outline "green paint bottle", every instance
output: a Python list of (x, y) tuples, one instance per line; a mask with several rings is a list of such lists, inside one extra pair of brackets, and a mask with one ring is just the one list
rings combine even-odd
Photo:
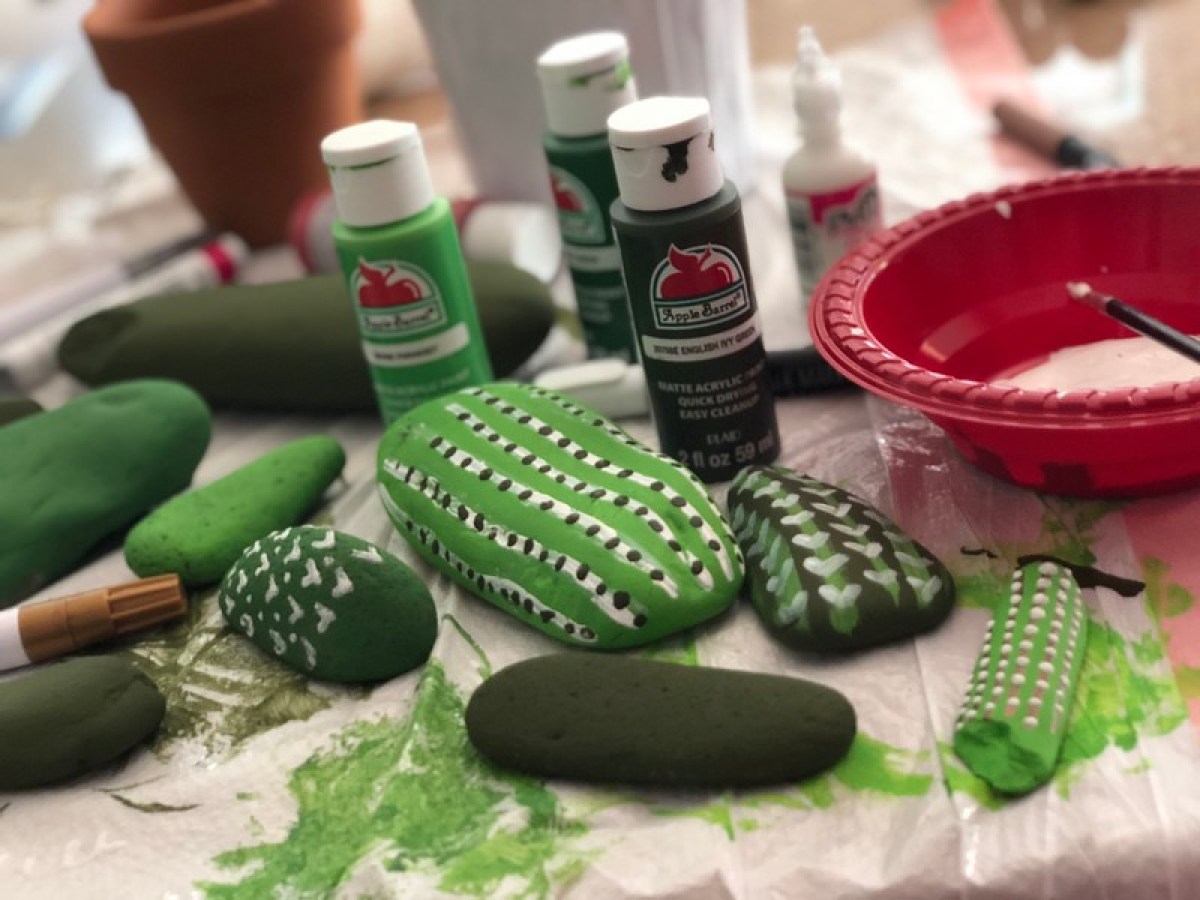
[(610, 209), (661, 449), (710, 483), (730, 479), (744, 466), (772, 462), (779, 454), (780, 442), (760, 322), (750, 273), (740, 199), (734, 185), (726, 180), (715, 152), (708, 100), (701, 98), (657, 97), (629, 104), (611, 115), (607, 127), (621, 196)]
[(629, 49), (623, 33), (608, 31), (584, 34), (555, 43), (540, 56), (537, 64), (548, 128), (544, 143), (554, 201), (588, 355), (593, 358), (616, 357), (635, 363), (637, 354), (617, 248), (613, 239), (609, 209), (619, 193), (606, 131), (606, 121), (612, 112), (636, 99), (636, 89), (629, 65)]
[(328, 136), (320, 147), (329, 172), (338, 216), (332, 227), (334, 243), (357, 312), (364, 353), (370, 367), (377, 399), (385, 424), (429, 398), (492, 379), (492, 372), (449, 201), (434, 192), (417, 127), (411, 123), (377, 120), (346, 127)]

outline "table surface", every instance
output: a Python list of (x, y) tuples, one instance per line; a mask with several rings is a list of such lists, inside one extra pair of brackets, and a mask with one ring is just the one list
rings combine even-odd
[[(1018, 489), (972, 470), (924, 417), (853, 390), (779, 402), (784, 465), (846, 487), (878, 506), (948, 564), (960, 601), (946, 625), (922, 639), (835, 660), (815, 660), (772, 642), (745, 603), (718, 622), (643, 652), (657, 659), (808, 677), (842, 690), (856, 707), (861, 733), (847, 761), (808, 783), (752, 792), (623, 791), (525, 780), (483, 765), (466, 742), (461, 716), (466, 697), (489, 671), (560, 646), (428, 571), (395, 532), (374, 495), (374, 451), (382, 428), (370, 417), (221, 415), (195, 483), (205, 484), (287, 440), (316, 432), (332, 433), (347, 448), (348, 467), (315, 521), (378, 542), (429, 575), (443, 624), (429, 665), (371, 690), (316, 684), (288, 672), (221, 627), (213, 590), (197, 594), (188, 623), (119, 649), (151, 672), (169, 700), (168, 722), (152, 747), (113, 769), (56, 789), (0, 796), (0, 897), (544, 897), (809, 898), (1192, 897), (1200, 868), (1200, 759), (1193, 724), (1200, 714), (1200, 559), (1190, 540), (1200, 492), (1121, 503), (1063, 500)], [(996, 140), (982, 100), (986, 85), (1027, 92), (1057, 117), (1133, 164), (1194, 163), (1200, 124), (1186, 109), (1200, 2), (878, 2), (748, 0), (763, 185), (772, 185), (792, 141), (787, 79), (796, 24), (812, 22), (844, 68), (848, 127), (878, 158), (889, 221), (1002, 182), (1050, 174), (1046, 163)], [(1098, 587), (1084, 591), (1092, 624), (1084, 674), (1058, 778), (1023, 801), (1005, 802), (967, 772), (949, 749), (954, 721), (984, 630), (1019, 558), (1045, 552), (1145, 583), (1137, 597)], [(746, 197), (754, 275), (770, 342), (786, 343), (801, 321), (781, 199), (766, 187)], [(435, 92), (380, 101), (377, 110), (421, 122), (442, 184), (467, 182), (443, 98)], [(97, 558), (40, 595), (57, 595), (131, 577), (118, 551)], [(252, 278), (284, 277), (295, 270), (288, 253), (256, 259)], [(81, 389), (62, 374), (36, 390), (43, 403), (55, 406)], [(154, 203), (183, 223), (190, 214), (169, 187)], [(651, 424), (633, 419), (628, 430), (652, 444)]]

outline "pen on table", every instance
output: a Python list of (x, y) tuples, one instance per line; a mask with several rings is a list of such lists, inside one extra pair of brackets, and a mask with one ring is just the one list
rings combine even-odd
[[(602, 414), (616, 419), (646, 415), (649, 411), (649, 400), (642, 366), (617, 359), (595, 359), (586, 362), (546, 369), (534, 378), (533, 383), (537, 386), (564, 393)], [(781, 398), (813, 394), (853, 384), (832, 368), (813, 346), (766, 352), (767, 375), (774, 397)]]
[(0, 345), (46, 320), (108, 291), (135, 280), (173, 258), (211, 240), (213, 235), (207, 232), (178, 239), (129, 259), (104, 264), (70, 276), (60, 281), (30, 292), (18, 301), (0, 302)]
[(246, 243), (234, 234), (223, 234), (199, 246), (188, 247), (121, 285), (84, 300), (73, 307), (35, 325), (22, 334), (0, 343), (0, 390), (25, 391), (31, 390), (53, 375), (57, 368), (55, 357), (58, 344), (65, 333), (76, 321), (103, 309), (157, 294), (198, 289), (230, 283), (236, 279), (249, 254)]
[(1085, 169), (1100, 168), (1119, 168), (1122, 164), (1111, 155), (1088, 144), (1077, 136), (1071, 134), (1007, 100), (1002, 100), (993, 105), (993, 113), (1003, 132), (1030, 149), (1064, 167)]
[(78, 649), (125, 634), (146, 629), (181, 617), (187, 612), (187, 597), (178, 575), (167, 574), (0, 611), (0, 670), (7, 670), (55, 658)]

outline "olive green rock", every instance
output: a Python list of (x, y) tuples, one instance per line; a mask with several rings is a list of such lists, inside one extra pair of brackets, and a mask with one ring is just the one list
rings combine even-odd
[[(141, 377), (171, 378), (190, 385), (216, 408), (280, 411), (375, 412), (377, 406), (352, 304), (340, 274), (277, 283), (214, 288), (182, 294), (161, 295), (97, 313), (77, 323), (62, 339), (57, 354), (62, 369), (87, 384), (94, 385)], [(554, 302), (547, 288), (529, 273), (501, 263), (470, 263), (468, 268), (493, 369), (498, 377), (508, 376), (542, 344), (554, 324)]]
[(248, 545), (272, 532), (296, 523), (317, 506), (326, 489), (345, 467), (344, 449), (330, 436), (314, 436), (291, 442), (264, 455), (219, 480), (174, 497), (148, 515), (128, 533), (123, 547), (128, 566), (140, 577), (176, 572), (189, 587), (219, 581)]
[(34, 414), (42, 410), (41, 405), (32, 399), (18, 396), (0, 397), (0, 426)]
[(742, 561), (734, 538), (706, 487), (682, 464), (638, 442), (607, 420), (551, 391), (515, 383), (494, 383), (439, 397), (411, 410), (391, 425), (378, 446), (378, 477), (383, 505), (402, 536), (432, 565), (465, 588), (539, 630), (566, 643), (600, 649), (635, 646), (658, 640), (717, 616), (733, 604), (743, 579)]
[(822, 652), (850, 651), (908, 638), (938, 626), (952, 610), (955, 593), (953, 578), (940, 561), (867, 502), (844, 490), (778, 466), (744, 468), (732, 482), (727, 499), (730, 519), (746, 559), (751, 600), (765, 625), (777, 638), (800, 649)]
[(301, 526), (273, 533), (249, 546), (221, 582), (218, 603), (228, 624), (254, 642), (262, 650), (303, 673), (319, 679), (340, 682), (379, 681), (405, 673), (427, 660), (437, 634), (437, 613), (429, 590), (413, 570), (397, 557), (357, 537), (325, 528)]
[(165, 713), (165, 702), (155, 685), (129, 662), (114, 656), (77, 657), (47, 664), (0, 684), (0, 790), (26, 789), (61, 782), (111, 763), (155, 732)]
[(748, 787), (800, 781), (833, 766), (847, 753), (856, 733), (855, 711), (841, 693), (808, 681), (760, 673), (678, 665), (634, 657), (570, 653), (531, 658), (502, 670), (479, 686), (469, 701), (465, 717), (468, 737), (479, 752), (500, 766), (539, 777), (619, 784), (671, 787)]
[(148, 380), (127, 382), (83, 394), (60, 407), (11, 423), (0, 430), (0, 608), (14, 603), (75, 568), (97, 543), (131, 524), (162, 501), (187, 487), (209, 443), (212, 418), (203, 400), (188, 387), (173, 382)]

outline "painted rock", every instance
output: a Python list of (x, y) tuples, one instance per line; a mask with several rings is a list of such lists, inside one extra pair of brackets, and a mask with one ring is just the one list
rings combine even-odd
[(341, 471), (346, 461), (342, 447), (328, 436), (313, 436), (289, 443), (266, 454), (221, 479), (172, 498), (137, 524), (127, 535), (123, 551), (129, 567), (141, 577), (176, 572), (187, 585), (200, 585), (219, 581), (248, 545), (276, 530), (296, 523), (317, 505), (325, 491)]
[(185, 386), (167, 381), (134, 381), (87, 393), (56, 409), (14, 422), (0, 429), (0, 582), (0, 607), (9, 606), (74, 568), (98, 542), (130, 524), (156, 505), (186, 487), (206, 449), (211, 433), (211, 415), (200, 397)]
[(0, 682), (0, 790), (24, 789), (60, 782), (111, 763), (156, 731), (165, 713), (165, 701), (153, 683), (130, 663), (115, 656), (84, 656), (40, 666), (12, 680)]
[(411, 568), (390, 553), (351, 535), (311, 525), (278, 531), (249, 546), (221, 582), (219, 604), (227, 623), (265, 651), (293, 668), (318, 679), (340, 682), (378, 681), (397, 676), (426, 661), (438, 631), (436, 609), (428, 589)]
[[(190, 385), (216, 408), (353, 412), (377, 412), (376, 398), (362, 349), (356, 317), (340, 274), (283, 282), (215, 288), (151, 297), (93, 314), (74, 325), (59, 344), (58, 359), (63, 369), (84, 383), (95, 385), (142, 377), (171, 378)], [(532, 275), (501, 263), (467, 264), (487, 347), (497, 376), (508, 376), (544, 342), (554, 323), (555, 307), (548, 289)]]
[(1070, 570), (1054, 562), (1029, 563), (1014, 573), (1008, 604), (996, 612), (978, 657), (954, 736), (954, 751), (974, 773), (998, 791), (1017, 794), (1029, 792), (1053, 778), (1066, 732), (1076, 687), (1084, 659), (1087, 640), (1087, 616), (1078, 585)]
[(598, 648), (628, 647), (657, 640), (716, 616), (732, 603), (743, 579), (742, 561), (733, 536), (704, 486), (683, 466), (634, 440), (606, 420), (552, 392), (527, 385), (498, 383), (463, 390), (423, 404), (393, 423), (378, 447), (378, 478), (384, 506), (400, 532), (428, 562), (465, 588), (545, 633), (568, 643)]
[(9, 397), (0, 397), (0, 426), (42, 411), (41, 405), (34, 400), (25, 397), (11, 396)]
[(951, 575), (933, 555), (866, 502), (846, 491), (780, 467), (751, 467), (741, 471), (729, 489), (728, 504), (732, 524), (746, 558), (751, 600), (766, 626), (778, 638), (801, 649), (815, 651), (847, 651), (898, 640), (931, 630), (945, 620), (954, 602), (954, 584)]
[(745, 787), (799, 781), (833, 766), (847, 753), (856, 733), (856, 716), (849, 702), (836, 691), (809, 681), (759, 673), (677, 665), (633, 657), (567, 653), (534, 658), (510, 666), (483, 683), (470, 699), (465, 716), (468, 737), (481, 754), (501, 766), (539, 777), (606, 783), (671, 787)]

